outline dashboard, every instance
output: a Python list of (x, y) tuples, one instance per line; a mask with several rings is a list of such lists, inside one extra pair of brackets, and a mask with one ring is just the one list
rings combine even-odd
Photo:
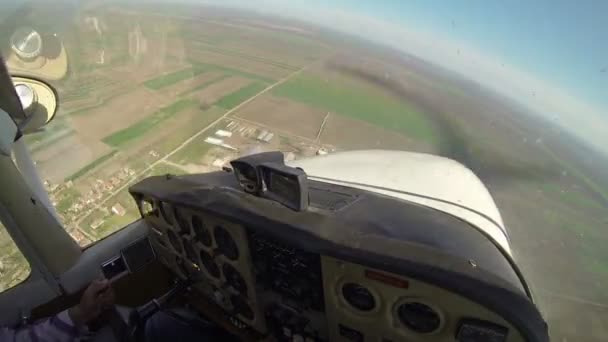
[[(214, 305), (236, 329), (251, 331), (258, 340), (281, 341), (430, 341), (494, 342), (545, 341), (532, 325), (539, 319), (539, 330), (546, 326), (525, 292), (508, 277), (498, 277), (483, 270), (486, 266), (479, 256), (461, 260), (459, 256), (448, 255), (416, 240), (417, 234), (394, 234), (370, 223), (369, 212), (362, 214), (360, 208), (381, 205), (385, 211), (391, 202), (408, 215), (422, 208), (415, 207), (405, 210), (405, 204), (387, 198), (374, 199), (375, 195), (356, 190), (311, 183), (311, 203), (320, 203), (306, 212), (297, 212), (273, 202), (241, 191), (228, 174), (220, 173), (178, 177), (151, 177), (134, 186), (130, 190), (151, 230), (149, 239), (158, 259), (178, 277), (196, 277), (195, 291)], [(335, 192), (343, 205), (329, 209), (320, 205), (328, 202), (328, 193)], [(463, 224), (443, 218), (437, 222), (427, 221), (427, 234), (437, 224)], [(411, 223), (406, 220), (400, 224), (420, 223), (421, 216), (431, 214), (423, 209)], [(492, 293), (496, 294), (495, 300), (483, 302)], [(473, 247), (465, 253), (476, 252)]]

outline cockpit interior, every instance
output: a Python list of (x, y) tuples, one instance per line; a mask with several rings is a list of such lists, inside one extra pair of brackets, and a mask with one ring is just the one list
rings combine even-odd
[(308, 179), (302, 169), (286, 166), (280, 153), (271, 152), (246, 157), (232, 162), (232, 168), (206, 174), (179, 176), (166, 175), (146, 178), (128, 189), (139, 208), (148, 233), (102, 264), (105, 277), (116, 279), (143, 268), (148, 263), (160, 263), (176, 283), (186, 283), (176, 294), (203, 316), (245, 340), (296, 341), (510, 341), (544, 341), (545, 323), (533, 304), (528, 288), (506, 253), (470, 223), (426, 207), (363, 190)]

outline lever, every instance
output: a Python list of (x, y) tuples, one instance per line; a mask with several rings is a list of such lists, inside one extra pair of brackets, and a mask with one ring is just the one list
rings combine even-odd
[(197, 281), (195, 277), (190, 277), (185, 280), (178, 281), (171, 289), (161, 296), (150, 301), (145, 304), (134, 309), (129, 316), (129, 326), (130, 328), (128, 341), (139, 341), (143, 339), (142, 332), (143, 334), (143, 328), (147, 320), (162, 309), (184, 291), (188, 289), (191, 284)]

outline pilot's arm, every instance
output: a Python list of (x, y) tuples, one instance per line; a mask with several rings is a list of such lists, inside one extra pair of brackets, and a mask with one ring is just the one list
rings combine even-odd
[(17, 328), (12, 328), (6, 327), (0, 328), (0, 342), (45, 341), (56, 341), (58, 342), (77, 341), (86, 336), (88, 332), (87, 324), (94, 320), (106, 309), (113, 305), (114, 299), (114, 294), (107, 280), (97, 280), (92, 282), (84, 292), (79, 304), (52, 317), (41, 320), (29, 325)]

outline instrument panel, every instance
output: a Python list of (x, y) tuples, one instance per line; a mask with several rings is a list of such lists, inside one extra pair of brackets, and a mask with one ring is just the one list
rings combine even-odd
[[(329, 257), (323, 257), (323, 270), (326, 275), (324, 282), (325, 286), (327, 314), (330, 330), (330, 340), (335, 341), (477, 341), (499, 342), (524, 341), (518, 331), (498, 315), (469, 300), (440, 288), (417, 280), (381, 270), (370, 268)], [(460, 333), (464, 325), (464, 329), (471, 329), (471, 332)]]
[(185, 278), (195, 274), (203, 279), (196, 284), (196, 288), (240, 322), (259, 331), (265, 330), (265, 319), (258, 303), (257, 292), (254, 287), (254, 277), (245, 228), (232, 222), (159, 201), (148, 204), (152, 209), (147, 217), (152, 229), (151, 240), (161, 261), (180, 277)]
[(159, 259), (180, 278), (195, 274), (201, 279), (195, 286), (196, 290), (221, 308), (236, 328), (250, 328), (258, 332), (264, 339), (274, 341), (418, 341), (506, 342), (525, 341), (519, 331), (496, 313), (464, 297), (417, 279), (310, 250), (268, 234), (252, 225), (244, 225), (237, 220), (151, 198), (144, 198), (141, 202), (142, 214), (151, 227), (150, 239)]

